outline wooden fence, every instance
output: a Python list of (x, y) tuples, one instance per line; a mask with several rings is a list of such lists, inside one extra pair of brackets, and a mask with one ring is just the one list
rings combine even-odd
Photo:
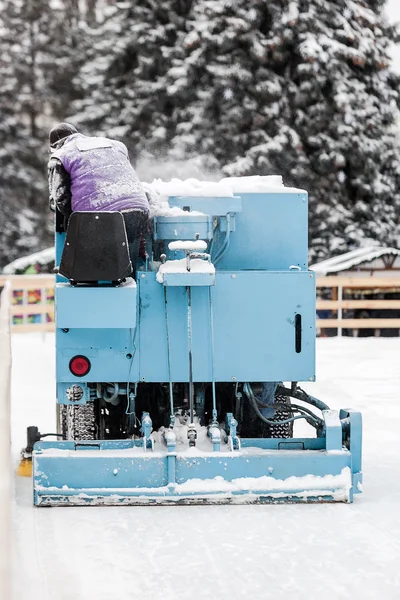
[[(331, 299), (317, 299), (317, 315), (321, 311), (334, 312), (335, 314), (325, 319), (317, 318), (317, 328), (322, 330), (337, 329), (340, 336), (344, 328), (352, 330), (354, 335), (358, 334), (359, 329), (375, 329), (375, 335), (379, 335), (381, 329), (400, 329), (400, 318), (385, 318), (372, 316), (368, 318), (354, 318), (351, 314), (357, 311), (395, 310), (400, 312), (400, 275), (394, 276), (342, 276), (317, 276), (317, 294), (323, 288), (330, 290)], [(392, 292), (399, 294), (399, 299), (371, 299), (371, 295), (386, 294)], [(345, 298), (350, 295), (365, 296), (360, 299)]]
[[(317, 277), (317, 287), (320, 292), (322, 288), (331, 290), (331, 299), (317, 299), (317, 312), (324, 311), (332, 314), (327, 318), (317, 318), (317, 328), (321, 330), (338, 329), (338, 335), (342, 334), (342, 328), (351, 329), (356, 335), (359, 329), (374, 329), (378, 333), (382, 329), (400, 329), (400, 318), (355, 318), (351, 316), (352, 312), (359, 310), (373, 311), (378, 310), (400, 310), (400, 299), (371, 299), (367, 297), (360, 299), (352, 299), (346, 298), (350, 291), (366, 296), (380, 292), (397, 291), (400, 298), (400, 275), (391, 277), (337, 276)], [(11, 285), (11, 332), (44, 331), (54, 331), (54, 275), (20, 275), (0, 276), (0, 289), (8, 279)]]

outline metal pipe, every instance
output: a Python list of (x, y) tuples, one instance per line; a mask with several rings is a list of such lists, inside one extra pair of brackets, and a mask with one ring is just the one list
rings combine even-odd
[(189, 410), (190, 422), (192, 425), (194, 418), (194, 400), (193, 377), (193, 366), (192, 343), (192, 309), (191, 290), (191, 286), (186, 287), (188, 299), (188, 341), (189, 363)]
[(173, 386), (171, 376), (171, 366), (170, 347), (169, 326), (168, 321), (167, 298), (167, 291), (164, 285), (164, 301), (165, 311), (166, 327), (167, 349), (168, 370), (169, 384), (170, 408), (170, 427), (173, 427), (175, 418), (174, 411)]
[(102, 396), (105, 401), (113, 405), (118, 405), (120, 401), (119, 397), (118, 399), (119, 393), (119, 384), (115, 382), (116, 383), (110, 384), (114, 386), (114, 390), (111, 396), (107, 396), (107, 392), (105, 386), (103, 389)]
[(213, 260), (213, 263), (216, 264), (223, 256), (229, 247), (230, 239), (230, 223), (231, 217), (229, 213), (226, 216), (226, 226), (227, 228), (224, 241), (221, 248), (220, 249), (217, 253)]
[(209, 285), (209, 294), (210, 316), (210, 331), (211, 353), (211, 365), (212, 387), (212, 423), (216, 424), (217, 422), (216, 393), (215, 380), (214, 340), (214, 325), (213, 312), (212, 289)]
[(279, 394), (295, 398), (299, 400), (312, 405), (322, 411), (325, 410), (330, 410), (329, 406), (322, 401), (308, 394), (303, 390), (299, 387), (296, 387), (295, 390), (290, 390), (282, 385), (278, 385), (276, 392), (279, 396)]

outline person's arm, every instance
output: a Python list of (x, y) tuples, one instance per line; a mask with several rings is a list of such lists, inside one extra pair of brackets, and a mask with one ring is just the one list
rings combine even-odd
[(53, 211), (56, 207), (67, 220), (72, 212), (71, 200), (70, 175), (64, 168), (60, 160), (54, 157), (50, 159), (48, 166), (49, 197), (50, 207)]

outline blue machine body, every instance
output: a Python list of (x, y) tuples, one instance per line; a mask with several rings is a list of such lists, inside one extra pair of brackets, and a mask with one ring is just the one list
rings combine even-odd
[[(209, 448), (182, 443), (176, 429), (176, 417), (171, 409), (170, 426), (152, 433), (152, 411), (142, 413), (140, 434), (121, 439), (38, 441), (34, 451), (34, 500), (36, 505), (73, 504), (132, 504), (184, 502), (349, 501), (361, 490), (361, 414), (351, 410), (338, 412), (322, 407), (317, 437), (281, 439), (258, 437), (239, 438), (236, 431), (238, 416), (230, 412), (222, 417), (216, 412), (215, 391), (217, 385), (246, 383), (315, 381), (315, 275), (307, 267), (308, 238), (307, 193), (299, 189), (280, 192), (247, 193), (229, 197), (170, 197), (169, 205), (183, 209), (168, 216), (154, 218), (154, 237), (146, 239), (149, 258), (140, 267), (135, 278), (118, 287), (96, 286), (73, 286), (58, 275), (55, 289), (57, 401), (59, 405), (79, 407), (96, 399), (96, 391), (116, 381), (134, 403), (137, 391), (147, 385), (169, 385), (170, 397), (175, 383), (193, 387), (208, 383), (213, 391), (213, 409), (208, 422), (202, 422)], [(171, 241), (204, 239), (212, 268), (191, 271), (172, 266), (200, 257), (168, 245)], [(84, 356), (91, 365), (85, 376), (74, 376), (69, 365), (75, 356)], [(161, 277), (160, 261), (155, 261), (157, 244), (162, 244), (168, 268)], [(59, 232), (56, 236), (56, 256), (59, 264), (66, 235)], [(132, 406), (128, 401), (125, 411), (129, 415)], [(70, 393), (72, 388), (81, 390), (78, 395)]]

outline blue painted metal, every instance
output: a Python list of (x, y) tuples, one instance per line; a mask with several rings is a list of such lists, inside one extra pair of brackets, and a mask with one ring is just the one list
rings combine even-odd
[(230, 235), (230, 242), (229, 251), (218, 264), (218, 268), (224, 270), (249, 269), (272, 270), (276, 271), (289, 270), (290, 266), (300, 266), (302, 270), (306, 270), (308, 265), (308, 198), (305, 192), (297, 193), (270, 194), (241, 194), (242, 200), (242, 211), (236, 215), (236, 229), (234, 235)]
[(237, 434), (237, 430), (238, 422), (234, 417), (232, 413), (227, 413), (225, 423), (225, 428), (228, 435), (228, 443), (231, 450), (241, 450), (241, 441)]
[[(222, 502), (229, 501), (237, 495), (247, 495), (244, 501), (277, 501), (283, 498), (295, 501), (353, 501), (353, 493), (358, 493), (361, 473), (354, 464), (352, 454), (335, 435), (336, 424), (331, 422), (340, 416), (324, 414), (326, 435), (321, 449), (276, 449), (289, 440), (253, 440), (250, 453), (245, 448), (234, 452), (229, 451), (229, 447), (209, 453), (194, 451), (176, 452), (176, 437), (171, 429), (165, 435), (167, 448), (161, 447), (149, 453), (134, 440), (86, 442), (40, 442), (35, 445), (34, 458), (34, 488), (36, 504), (78, 504), (94, 502), (112, 503), (182, 502), (209, 499)], [(350, 415), (355, 435), (354, 445), (360, 443), (357, 412)], [(290, 440), (292, 447), (297, 443), (309, 444), (309, 440)], [(330, 438), (330, 450), (326, 448), (326, 440)], [(79, 469), (75, 468), (79, 459)]]
[[(71, 329), (67, 328), (64, 332), (61, 328), (56, 330), (56, 343), (57, 347), (56, 358), (56, 373), (58, 382), (78, 383), (119, 381), (120, 382), (139, 382), (139, 362), (137, 358), (137, 342), (136, 329)], [(70, 358), (78, 354), (86, 356), (91, 361), (91, 368), (87, 376), (83, 378), (74, 376), (69, 369)]]
[[(201, 240), (211, 240), (213, 236), (213, 227), (212, 218), (208, 215), (203, 215), (193, 216), (189, 214), (182, 217), (154, 217), (154, 240), (161, 240), (171, 241), (182, 240), (195, 240), (198, 233)], [(168, 251), (166, 245), (166, 253), (169, 259), (170, 254), (174, 258), (173, 251)]]
[(216, 197), (195, 197), (171, 196), (169, 199), (170, 206), (185, 209), (189, 208), (192, 211), (197, 211), (206, 213), (215, 216), (225, 216), (229, 213), (238, 213), (242, 211), (242, 196)]
[(134, 328), (136, 324), (136, 300), (137, 290), (135, 281), (131, 281), (122, 287), (102, 287), (100, 294), (98, 288), (82, 286), (74, 288), (67, 283), (60, 283), (56, 285), (55, 293), (56, 309), (56, 328), (84, 328), (111, 329)]
[(149, 413), (145, 411), (142, 415), (141, 424), (141, 428), (140, 430), (143, 437), (143, 450), (153, 449), (154, 445), (154, 441), (151, 436), (152, 428), (152, 421)]
[[(174, 272), (165, 274), (162, 284), (156, 279), (159, 257), (147, 259), (138, 274), (137, 284), (129, 282), (121, 287), (71, 287), (59, 276), (56, 289), (57, 401), (63, 404), (83, 404), (96, 396), (96, 384), (114, 382), (129, 399), (125, 413), (135, 423), (137, 384), (162, 383), (169, 389), (169, 428), (155, 436), (151, 412), (142, 412), (140, 437), (126, 440), (60, 441), (36, 443), (33, 455), (35, 504), (122, 504), (220, 502), (353, 501), (353, 494), (361, 492), (361, 415), (353, 410), (332, 411), (320, 400), (310, 397), (310, 402), (323, 416), (315, 438), (279, 439), (238, 437), (238, 414), (218, 414), (216, 383), (235, 384), (237, 405), (244, 401), (237, 383), (264, 382), (274, 389), (277, 381), (312, 381), (315, 377), (315, 275), (307, 270), (307, 194), (300, 190), (282, 193), (248, 194), (225, 198), (170, 198), (170, 205), (185, 209), (185, 214), (154, 218), (154, 235), (146, 239), (148, 253), (162, 244), (169, 260), (185, 257), (185, 251), (168, 250), (169, 241), (204, 239), (216, 268), (216, 275)], [(192, 409), (187, 423), (189, 441), (177, 444), (177, 429), (180, 425), (174, 404), (174, 382), (187, 385)], [(68, 368), (72, 356), (85, 355), (92, 365), (85, 377), (75, 377)], [(195, 416), (207, 427), (208, 436), (203, 449), (188, 446), (197, 442), (198, 425)], [(212, 392), (211, 414), (205, 422), (206, 393), (201, 384), (210, 384)], [(296, 343), (295, 315), (301, 315), (301, 348)], [(61, 255), (65, 234), (56, 234), (57, 265)], [(268, 416), (274, 407), (261, 409)], [(225, 434), (218, 421), (225, 423)]]
[(203, 273), (189, 272), (185, 273), (173, 272), (163, 274), (163, 286), (176, 286), (184, 287), (189, 286), (193, 287), (194, 286), (198, 287), (215, 286), (216, 280), (215, 273)]
[[(215, 363), (215, 381), (296, 381), (313, 380), (315, 376), (315, 279), (313, 273), (292, 271), (282, 272), (240, 271), (235, 273), (227, 272), (217, 272), (213, 298)], [(169, 381), (166, 335), (161, 336), (160, 331), (165, 332), (165, 312), (162, 286), (156, 281), (155, 273), (143, 273), (139, 281), (139, 296), (145, 295), (146, 301), (142, 303), (139, 338), (140, 379), (147, 381)], [(184, 287), (169, 287), (168, 291), (169, 301), (169, 327), (172, 381), (187, 381), (188, 366), (187, 362), (186, 293)], [(210, 328), (204, 324), (209, 322), (209, 294), (206, 288), (199, 287), (192, 290), (193, 318), (193, 345), (194, 367), (193, 376), (195, 382), (211, 381)], [(302, 353), (296, 353), (294, 318), (299, 311), (302, 315)], [(157, 346), (153, 342), (154, 338), (158, 340)]]

